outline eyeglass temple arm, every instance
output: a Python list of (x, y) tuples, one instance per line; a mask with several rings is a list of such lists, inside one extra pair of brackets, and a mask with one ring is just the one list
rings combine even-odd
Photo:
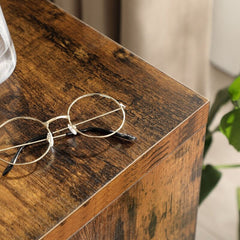
[[(26, 146), (21, 146), (23, 147), (20, 147), (14, 156), (11, 160), (11, 161), (9, 162), (14, 163), (18, 160), (17, 159), (22, 151)], [(45, 135), (41, 135), (31, 139), (25, 143), (30, 143), (36, 141), (41, 140), (47, 137), (47, 134), (43, 134)], [(14, 165), (12, 164), (8, 164), (8, 165), (5, 169), (2, 174), (2, 176), (5, 176), (10, 172)]]
[[(87, 132), (94, 132), (106, 134), (106, 135), (112, 133), (113, 131), (100, 128), (92, 127), (88, 127), (90, 128), (81, 129), (80, 131), (84, 133)], [(116, 132), (113, 136), (129, 141), (133, 141), (137, 138), (131, 135), (117, 132)], [(26, 146), (21, 146), (23, 147), (20, 147), (14, 156), (11, 160), (11, 163), (15, 163), (17, 160), (17, 159), (21, 152)], [(44, 134), (31, 139), (25, 143), (28, 143), (44, 139), (47, 137), (47, 134)], [(10, 172), (14, 165), (13, 164), (9, 164), (5, 169), (2, 174), (2, 176), (5, 176)], [(67, 135), (65, 136), (70, 136), (75, 135), (71, 132), (69, 132), (65, 134)]]
[[(105, 134), (105, 135), (113, 133), (115, 131), (109, 130), (108, 130), (100, 128), (92, 127), (87, 128), (79, 130), (83, 133), (88, 132), (93, 132)], [(120, 138), (125, 140), (132, 141), (136, 140), (136, 137), (135, 137), (131, 135), (118, 132), (116, 132), (116, 133), (112, 135), (112, 136)]]

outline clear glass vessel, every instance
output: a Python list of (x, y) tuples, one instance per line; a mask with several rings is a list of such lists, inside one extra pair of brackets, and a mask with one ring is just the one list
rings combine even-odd
[(8, 29), (2, 10), (0, 5), (0, 84), (8, 78), (12, 73), (15, 68), (16, 64), (16, 54), (14, 46)]

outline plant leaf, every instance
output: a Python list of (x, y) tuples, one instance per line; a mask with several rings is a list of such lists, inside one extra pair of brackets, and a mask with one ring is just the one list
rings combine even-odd
[(233, 102), (233, 104), (235, 107), (236, 108), (240, 108), (240, 99), (238, 99), (238, 100)]
[(239, 100), (240, 98), (240, 76), (238, 76), (229, 87), (228, 90), (229, 93), (231, 97), (231, 100), (234, 102)]
[(230, 144), (238, 151), (240, 151), (240, 109), (235, 109), (225, 115), (223, 117), (221, 120), (220, 127), (220, 131), (227, 137)]
[(215, 166), (209, 165), (205, 165), (202, 171), (201, 185), (200, 189), (200, 193), (199, 206), (203, 201), (215, 187), (219, 181), (222, 175), (223, 174), (214, 167)]
[(238, 210), (240, 214), (240, 187), (238, 187), (237, 190), (237, 198)]
[(209, 114), (208, 123), (207, 125), (210, 126), (215, 116), (219, 109), (231, 99), (229, 93), (228, 88), (225, 88), (218, 91), (215, 97), (215, 99), (211, 107)]

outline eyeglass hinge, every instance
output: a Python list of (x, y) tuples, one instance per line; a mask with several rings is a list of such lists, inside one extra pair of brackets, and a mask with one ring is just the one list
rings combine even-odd
[(77, 131), (75, 126), (68, 124), (68, 127), (69, 129), (73, 135), (77, 135)]

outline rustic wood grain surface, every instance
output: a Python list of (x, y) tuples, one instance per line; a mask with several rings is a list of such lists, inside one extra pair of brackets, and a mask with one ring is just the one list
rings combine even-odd
[(196, 191), (199, 187), (201, 168), (198, 167), (201, 162), (202, 151), (204, 143), (203, 138), (206, 130), (202, 127), (201, 129), (161, 161), (157, 164), (132, 187), (111, 204), (108, 208), (105, 209), (89, 223), (88, 223), (69, 239), (74, 240), (78, 240), (85, 239), (92, 240), (96, 239), (100, 240), (109, 239), (145, 239), (162, 240), (177, 239), (194, 240), (198, 200), (198, 195)]
[[(149, 65), (127, 50), (46, 1), (20, 0), (2, 0), (1, 5), (6, 18), (17, 53), (17, 66), (12, 76), (0, 86), (0, 123), (13, 117), (27, 115), (44, 121), (59, 115), (65, 115), (69, 104), (77, 97), (90, 92), (101, 92), (114, 97), (126, 105), (126, 123), (121, 132), (132, 134), (137, 137), (137, 141), (133, 143), (125, 142), (112, 138), (96, 140), (78, 136), (57, 141), (51, 152), (39, 163), (23, 167), (15, 166), (8, 176), (0, 178), (0, 204), (1, 208), (0, 223), (0, 239), (63, 239), (67, 238), (85, 224), (132, 185), (158, 162), (205, 125), (207, 117), (208, 104), (205, 99), (188, 89), (158, 70)], [(0, 172), (5, 168), (6, 164), (0, 163)], [(154, 152), (158, 157), (154, 159)], [(148, 158), (147, 154), (153, 156)]]

